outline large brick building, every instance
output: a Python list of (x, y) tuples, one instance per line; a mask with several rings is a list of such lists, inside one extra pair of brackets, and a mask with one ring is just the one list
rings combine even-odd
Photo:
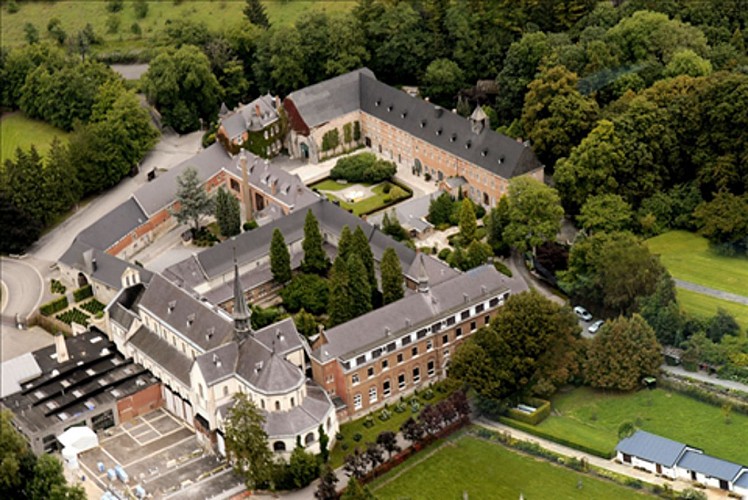
[(529, 146), (502, 135), (490, 129), (485, 114), (479, 109), (468, 119), (378, 81), (370, 70), (364, 68), (290, 93), (283, 104), (289, 119), (290, 132), (287, 138), (287, 147), (292, 155), (318, 161), (322, 156), (322, 139), (330, 130), (338, 129), (340, 138), (346, 135), (341, 131), (346, 124), (358, 125), (361, 131), (359, 142), (397, 164), (399, 168), (411, 169), (418, 175), (427, 175), (438, 182), (454, 179), (464, 180), (466, 192), (474, 201), (492, 207), (507, 191), (509, 181), (516, 176), (527, 175), (543, 181), (543, 167)]

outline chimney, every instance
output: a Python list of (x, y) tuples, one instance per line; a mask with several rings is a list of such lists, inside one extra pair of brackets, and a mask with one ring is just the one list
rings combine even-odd
[(62, 332), (58, 332), (55, 336), (55, 343), (57, 358), (57, 363), (63, 363), (69, 360), (69, 356), (66, 344), (65, 338)]
[(278, 179), (275, 179), (271, 181), (271, 193), (272, 195), (276, 195), (277, 189)]
[(261, 117), (261, 113), (260, 106), (261, 105), (257, 104), (255, 106), (255, 113), (258, 118)]
[(242, 185), (241, 189), (242, 195), (242, 200), (245, 206), (245, 218), (247, 222), (253, 220), (252, 205), (249, 184), (249, 175), (247, 169), (247, 155), (246, 150), (242, 149), (239, 157), (239, 161), (242, 173)]
[(275, 105), (277, 110), (279, 110), (281, 106), (281, 102), (279, 96), (276, 96), (275, 99)]

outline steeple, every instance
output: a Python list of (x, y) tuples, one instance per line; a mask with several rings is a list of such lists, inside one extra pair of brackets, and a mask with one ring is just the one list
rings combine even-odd
[(424, 257), (422, 253), (419, 256), (419, 268), (417, 288), (419, 293), (429, 293), (429, 280), (428, 275), (425, 268)]
[(242, 340), (248, 335), (252, 334), (251, 321), (251, 312), (248, 306), (243, 293), (239, 277), (239, 270), (236, 255), (235, 246), (234, 248), (234, 307), (233, 312), (235, 336), (235, 340)]
[(470, 117), (471, 126), (473, 133), (478, 134), (482, 132), (485, 127), (488, 120), (488, 117), (480, 105), (478, 105), (473, 112)]

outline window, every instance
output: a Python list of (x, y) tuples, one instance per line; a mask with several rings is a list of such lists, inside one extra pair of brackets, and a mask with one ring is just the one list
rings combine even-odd
[(358, 410), (362, 408), (362, 397), (360, 393), (356, 393), (358, 394), (355, 394), (353, 399), (354, 403), (354, 407), (357, 411)]
[(351, 378), (352, 385), (356, 385), (360, 382), (359, 375), (357, 374), (353, 374)]
[(448, 334), (444, 334), (442, 338), (442, 345), (445, 345), (449, 343), (449, 336)]
[(374, 376), (374, 368), (373, 366), (369, 366), (367, 370), (367, 374), (368, 378), (370, 378)]
[(477, 314), (482, 312), (485, 310), (485, 306), (482, 302), (481, 304), (476, 305), (475, 309), (476, 313)]
[(473, 320), (470, 324), (470, 328), (471, 332), (474, 332), (477, 328), (476, 322), (474, 321)]
[(383, 371), (387, 370), (389, 366), (389, 363), (388, 359), (384, 359), (381, 364), (382, 368), (382, 372)]
[(420, 369), (419, 367), (415, 367), (413, 370), (413, 383), (416, 384), (420, 382)]
[(461, 319), (464, 320), (470, 317), (470, 311), (469, 309), (461, 312)]
[(490, 320), (490, 316), (488, 315), (487, 314), (484, 318), (484, 324), (487, 325), (489, 324)]
[(462, 336), (462, 329), (461, 327), (457, 327), (455, 333), (455, 337), (459, 337)]
[(371, 355), (372, 359), (375, 359), (381, 356), (383, 349), (381, 348), (377, 348), (371, 352)]
[(370, 387), (369, 392), (369, 403), (375, 403), (377, 400), (377, 388), (375, 387)]
[(400, 390), (403, 390), (405, 387), (406, 383), (405, 376), (404, 374), (400, 374), (398, 377), (398, 386)]
[(203, 387), (201, 384), (198, 384), (198, 390), (200, 398), (202, 399), (204, 398), (204, 394)]
[(424, 338), (427, 334), (427, 329), (421, 329), (421, 330), (417, 332), (417, 339), (421, 339)]
[(383, 397), (386, 398), (390, 396), (391, 394), (391, 384), (389, 380), (385, 380), (383, 384)]
[(498, 306), (499, 303), (499, 299), (495, 297), (489, 300), (489, 307), (493, 308), (494, 307)]
[(292, 409), (295, 405), (295, 399), (296, 398), (292, 397), (290, 399), (290, 406)]
[(433, 324), (431, 327), (432, 332), (436, 333), (437, 332), (441, 330), (441, 322), (440, 322)]
[(273, 448), (275, 452), (282, 452), (286, 451), (286, 446), (284, 442), (280, 441), (276, 441), (273, 445)]
[(223, 387), (223, 395), (224, 397), (228, 396), (229, 389), (227, 384), (226, 386)]
[(404, 346), (409, 344), (411, 340), (410, 335), (403, 337), (401, 341), (403, 347)]
[(430, 339), (428, 339), (426, 343), (426, 349), (427, 351), (431, 351), (433, 348), (433, 341)]
[(356, 363), (357, 365), (361, 365), (365, 363), (366, 361), (366, 357), (365, 355), (361, 355), (356, 358)]
[(435, 364), (433, 360), (432, 360), (428, 362), (427, 367), (427, 372), (429, 377), (433, 377), (435, 374)]
[(398, 353), (397, 358), (397, 363), (399, 364), (403, 362), (403, 355), (402, 353)]
[(414, 346), (411, 351), (412, 357), (417, 357), (418, 355), (418, 347), (416, 346)]
[(238, 192), (240, 191), (240, 185), (238, 181), (234, 179), (230, 179), (230, 186), (231, 190)]
[(387, 345), (387, 352), (392, 352), (396, 350), (396, 344), (397, 343), (393, 342)]
[(276, 401), (275, 404), (275, 409), (276, 411), (280, 411), (281, 407), (281, 405), (279, 401)]
[(444, 358), (448, 358), (450, 355), (450, 351), (449, 349), (445, 349), (443, 355)]
[(446, 321), (447, 326), (451, 326), (455, 324), (456, 323), (456, 319), (455, 316), (450, 316)]
[(263, 399), (259, 402), (261, 402), (261, 409), (265, 409), (266, 405), (265, 407), (265, 400)]

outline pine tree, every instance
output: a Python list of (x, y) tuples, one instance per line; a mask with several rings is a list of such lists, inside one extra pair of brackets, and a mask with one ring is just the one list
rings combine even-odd
[(46, 210), (45, 198), (40, 191), (38, 185), (39, 179), (43, 179), (42, 161), (35, 147), (31, 146), (30, 150), (26, 152), (17, 147), (15, 160), (7, 159), (1, 172), (3, 176), (1, 186), (13, 204), (32, 218), (42, 223), (46, 220)]
[(75, 166), (70, 161), (66, 146), (55, 136), (45, 161), (44, 175), (42, 181), (42, 191), (45, 201), (47, 216), (46, 222), (49, 223), (51, 218), (68, 210), (81, 198), (82, 189), (75, 172)]
[(353, 234), (352, 252), (360, 257), (365, 268), (372, 293), (376, 292), (378, 287), (376, 276), (374, 257), (368, 240), (361, 227), (358, 225)]
[(304, 257), (301, 264), (302, 270), (305, 272), (324, 275), (329, 267), (329, 259), (323, 248), (322, 238), (317, 220), (313, 213), (309, 210), (306, 215), (304, 229), (304, 239), (302, 243), (302, 247), (304, 252)]
[(330, 287), (328, 311), (330, 319), (331, 326), (333, 326), (344, 323), (352, 318), (352, 308), (349, 275), (346, 262), (338, 255), (334, 262), (330, 278)]
[(349, 227), (346, 225), (344, 225), (341, 232), (339, 240), (338, 249), (338, 255), (340, 256), (347, 262), (353, 245), (352, 234)]
[(404, 296), (404, 283), (400, 261), (394, 249), (390, 247), (386, 249), (383, 255), (381, 263), (381, 275), (383, 299), (384, 305), (396, 301)]
[(239, 201), (221, 186), (216, 195), (215, 204), (215, 210), (214, 214), (217, 220), (221, 233), (225, 237), (229, 237), (237, 235), (241, 232), (241, 218)]
[(279, 283), (283, 284), (288, 282), (292, 279), (291, 261), (289, 251), (281, 231), (277, 228), (275, 228), (272, 235), (270, 250), (270, 265), (273, 278)]
[(459, 221), (460, 235), (463, 245), (467, 246), (475, 239), (477, 228), (476, 216), (473, 203), (469, 198), (465, 198), (462, 202), (460, 210), (460, 217)]
[(323, 469), (318, 487), (315, 493), (315, 497), (320, 500), (337, 500), (338, 497), (335, 484), (339, 481), (333, 469), (328, 464)]
[(244, 9), (244, 14), (251, 23), (255, 25), (266, 29), (270, 27), (270, 23), (266, 13), (265, 9), (260, 0), (246, 0), (246, 5)]
[(200, 221), (202, 217), (212, 212), (213, 201), (202, 187), (198, 177), (197, 170), (193, 167), (188, 167), (181, 175), (177, 177), (178, 189), (176, 196), (176, 201), (179, 206), (179, 210), (173, 214), (179, 223), (191, 223), (194, 230), (197, 231), (200, 226)]
[(351, 253), (348, 258), (347, 262), (349, 278), (351, 301), (351, 316), (356, 317), (360, 316), (372, 310), (372, 295), (371, 286), (368, 280), (366, 269), (359, 255)]

